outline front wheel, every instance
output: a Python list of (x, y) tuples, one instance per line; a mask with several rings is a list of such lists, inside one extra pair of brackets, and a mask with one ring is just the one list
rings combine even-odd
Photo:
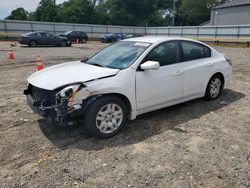
[(222, 77), (218, 74), (215, 75), (210, 79), (206, 89), (205, 98), (207, 100), (213, 100), (217, 99), (220, 95), (223, 88), (223, 81)]
[(100, 138), (108, 138), (112, 137), (118, 133), (124, 126), (126, 122), (128, 113), (128, 109), (124, 102), (119, 98), (114, 96), (105, 96), (98, 99), (91, 104), (86, 111), (84, 121), (87, 129), (89, 133), (93, 136)]
[(67, 47), (67, 42), (65, 41), (61, 41), (60, 46), (63, 47)]
[(33, 40), (29, 42), (29, 46), (32, 47), (37, 47), (38, 45), (37, 41)]

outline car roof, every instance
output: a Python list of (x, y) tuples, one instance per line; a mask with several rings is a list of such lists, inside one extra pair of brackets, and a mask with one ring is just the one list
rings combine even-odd
[(195, 42), (201, 43), (201, 42), (191, 39), (179, 37), (175, 37), (159, 36), (143, 36), (145, 37), (141, 37), (131, 38), (123, 40), (124, 41), (130, 41), (139, 42), (154, 43), (167, 41), (174, 40), (185, 40)]

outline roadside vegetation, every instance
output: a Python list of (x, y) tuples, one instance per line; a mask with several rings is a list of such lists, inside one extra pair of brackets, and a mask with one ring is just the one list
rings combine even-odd
[(34, 12), (28, 12), (22, 6), (10, 12), (12, 13), (5, 19), (38, 21), (53, 22), (79, 23), (84, 24), (101, 24), (116, 25), (139, 26), (168, 26), (173, 24), (173, 16), (174, 18), (174, 25), (180, 26), (193, 25), (199, 25), (209, 20), (210, 18), (210, 11), (212, 7), (226, 2), (225, 0), (148, 0), (142, 0), (138, 1), (132, 0), (70, 0), (58, 5), (51, 0), (41, 0), (37, 8)]

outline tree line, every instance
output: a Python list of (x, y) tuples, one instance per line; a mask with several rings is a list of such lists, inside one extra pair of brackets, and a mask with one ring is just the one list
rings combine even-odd
[(53, 0), (41, 0), (34, 12), (28, 12), (22, 7), (15, 9), (11, 13), (6, 19), (21, 20), (52, 22), (78, 23), (85, 24), (96, 24), (115, 25), (138, 26), (168, 26), (173, 24), (173, 16), (175, 25), (178, 26), (199, 25), (209, 20), (211, 8), (220, 4), (225, 3), (226, 0), (69, 0), (61, 4), (56, 5)]

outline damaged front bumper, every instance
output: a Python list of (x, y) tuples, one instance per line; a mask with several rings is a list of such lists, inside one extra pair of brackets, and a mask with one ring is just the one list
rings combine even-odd
[[(69, 117), (69, 115), (76, 111), (81, 109), (85, 109), (87, 104), (87, 100), (86, 100), (89, 96), (90, 94), (86, 88), (83, 84), (79, 84), (77, 85), (69, 86), (53, 94), (45, 96), (45, 94), (40, 94), (48, 92), (47, 90), (43, 90), (39, 88), (37, 89), (37, 88), (31, 85), (29, 85), (28, 89), (23, 92), (26, 96), (27, 102), (29, 106), (33, 111), (35, 113), (41, 116), (46, 117), (51, 119), (55, 122), (60, 124), (64, 124), (68, 121)], [(38, 89), (41, 91), (37, 92)]]

